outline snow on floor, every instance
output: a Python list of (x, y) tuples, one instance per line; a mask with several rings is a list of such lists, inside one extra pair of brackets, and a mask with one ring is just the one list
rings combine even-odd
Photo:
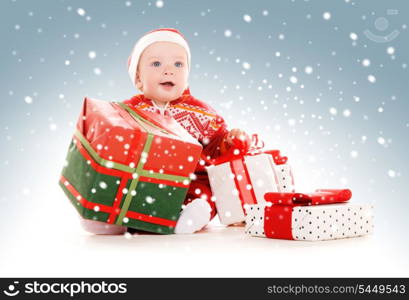
[[(382, 233), (375, 228), (375, 235), (365, 237), (319, 242), (310, 242), (279, 240), (251, 237), (244, 234), (244, 227), (224, 227), (215, 220), (202, 232), (190, 235), (169, 235), (139, 234), (115, 236), (97, 236), (86, 233), (80, 229), (77, 214), (59, 190), (49, 194), (43, 205), (28, 205), (18, 213), (18, 222), (7, 231), (3, 228), (0, 240), (0, 276), (21, 277), (29, 276), (56, 277), (70, 276), (81, 277), (183, 277), (187, 276), (202, 277), (315, 277), (348, 277), (359, 276), (372, 277), (409, 276), (408, 259), (404, 247), (399, 246), (399, 237)], [(63, 214), (56, 214), (55, 211), (67, 211)]]

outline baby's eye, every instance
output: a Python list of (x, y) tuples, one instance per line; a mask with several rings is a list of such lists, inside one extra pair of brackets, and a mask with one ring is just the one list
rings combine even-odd
[(158, 61), (156, 61), (152, 63), (152, 66), (157, 67), (158, 67), (162, 64)]
[(175, 66), (179, 68), (183, 66), (183, 63), (181, 62), (177, 62), (176, 61)]

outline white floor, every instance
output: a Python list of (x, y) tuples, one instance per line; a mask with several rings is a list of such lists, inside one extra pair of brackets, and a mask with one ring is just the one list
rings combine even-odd
[[(8, 231), (3, 228), (0, 252), (0, 276), (21, 277), (27, 276), (56, 277), (70, 276), (97, 277), (183, 277), (187, 276), (202, 277), (223, 277), (227, 276), (240, 277), (351, 277), (355, 276), (376, 277), (409, 276), (407, 249), (402, 246), (400, 237), (382, 234), (375, 230), (374, 236), (321, 242), (301, 242), (251, 237), (244, 235), (244, 227), (224, 227), (216, 220), (201, 233), (190, 235), (166, 235), (137, 234), (130, 236), (93, 236), (82, 231), (77, 220), (76, 213), (67, 201), (61, 201), (62, 193), (56, 191), (55, 199), (52, 194), (48, 195), (51, 202), (46, 205), (27, 205), (25, 210), (18, 212), (18, 226), (10, 226)], [(66, 213), (56, 215), (55, 211), (62, 211)]]

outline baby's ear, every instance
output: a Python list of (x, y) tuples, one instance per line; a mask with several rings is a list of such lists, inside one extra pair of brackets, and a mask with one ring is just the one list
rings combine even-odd
[(136, 75), (136, 86), (139, 90), (143, 92), (143, 85), (139, 75), (139, 72), (137, 72)]

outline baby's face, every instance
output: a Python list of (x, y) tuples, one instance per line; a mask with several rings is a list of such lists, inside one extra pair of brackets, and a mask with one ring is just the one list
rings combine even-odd
[(140, 58), (136, 78), (137, 87), (144, 93), (145, 97), (162, 102), (168, 102), (179, 98), (187, 87), (188, 73), (189, 73), (188, 66), (187, 54), (183, 47), (171, 42), (155, 42), (145, 49)]

